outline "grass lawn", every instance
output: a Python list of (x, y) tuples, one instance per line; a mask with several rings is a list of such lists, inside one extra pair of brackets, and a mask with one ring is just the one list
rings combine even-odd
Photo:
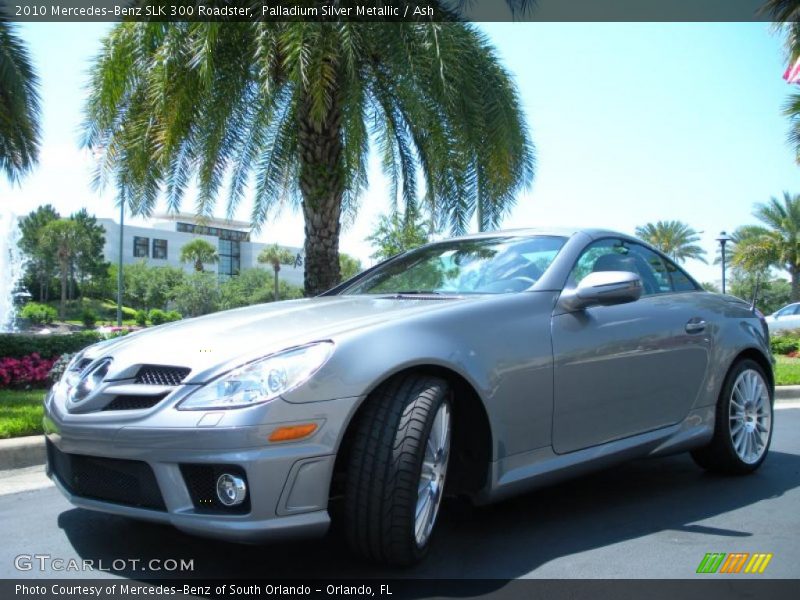
[(43, 410), (42, 401), (45, 393), (45, 389), (37, 389), (28, 391), (0, 389), (0, 439), (39, 434), (43, 433), (42, 424)]
[(777, 362), (775, 366), (775, 379), (776, 385), (800, 385), (800, 358), (792, 358), (781, 355), (776, 355)]
[[(109, 321), (116, 326), (116, 303), (111, 300), (102, 300), (91, 298), (82, 298), (79, 300), (68, 301), (66, 307), (65, 322), (77, 325), (82, 325), (82, 312), (87, 309), (91, 310), (96, 314), (98, 326)], [(135, 315), (136, 311), (132, 308), (123, 305), (123, 324), (135, 324)], [(46, 303), (58, 311), (60, 303), (60, 300), (51, 300)]]

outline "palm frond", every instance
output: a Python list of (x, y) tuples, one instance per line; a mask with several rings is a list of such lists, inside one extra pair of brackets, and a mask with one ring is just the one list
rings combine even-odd
[(12, 183), (18, 182), (20, 178), (29, 172), (38, 159), (41, 132), (40, 127), (41, 112), (38, 88), (38, 78), (34, 70), (30, 56), (16, 31), (16, 27), (0, 15), (0, 169)]

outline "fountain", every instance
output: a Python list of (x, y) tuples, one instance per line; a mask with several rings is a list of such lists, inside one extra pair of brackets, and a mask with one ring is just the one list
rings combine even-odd
[(0, 332), (15, 331), (15, 298), (17, 294), (17, 286), (22, 277), (24, 269), (24, 257), (18, 246), (21, 234), (17, 217), (6, 208), (0, 206)]

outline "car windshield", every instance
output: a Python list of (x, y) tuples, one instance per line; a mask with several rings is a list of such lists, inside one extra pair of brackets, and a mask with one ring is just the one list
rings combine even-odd
[(518, 237), (509, 236), (441, 242), (415, 250), (388, 261), (342, 292), (342, 294), (497, 294), (523, 291), (533, 285), (550, 265), (565, 242), (567, 238), (552, 236)]

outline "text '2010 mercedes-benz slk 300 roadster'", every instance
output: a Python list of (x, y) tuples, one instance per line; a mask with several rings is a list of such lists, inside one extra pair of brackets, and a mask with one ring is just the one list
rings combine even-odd
[(433, 243), (385, 261), (319, 297), (251, 306), (160, 326), (91, 346), (76, 356), (46, 398), (45, 417), (49, 475), (75, 506), (171, 524), (187, 532), (234, 541), (255, 542), (326, 533), (333, 503), (352, 549), (371, 560), (407, 565), (421, 559), (428, 549), (445, 493), (485, 503), (627, 459), (689, 451), (701, 468), (738, 475), (755, 470), (766, 457), (773, 428), (773, 379), (767, 327), (762, 316), (742, 299), (706, 292), (672, 260), (637, 239), (605, 230), (521, 230), (481, 234)]

